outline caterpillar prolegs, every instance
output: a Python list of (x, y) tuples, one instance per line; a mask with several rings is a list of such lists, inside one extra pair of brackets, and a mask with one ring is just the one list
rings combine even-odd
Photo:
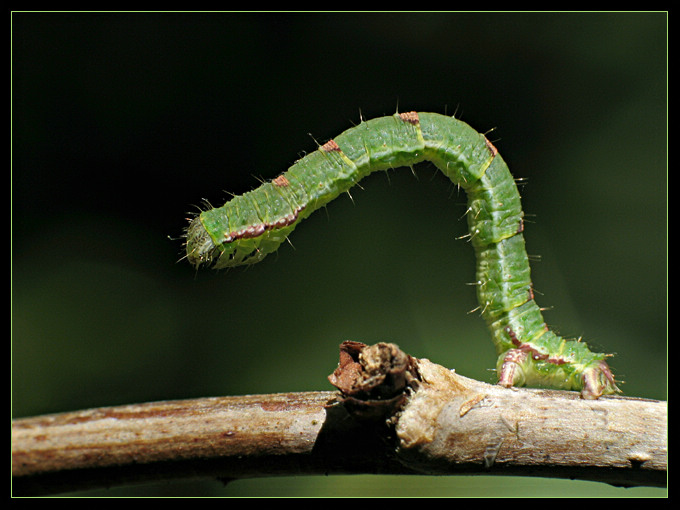
[(429, 161), (467, 192), (469, 236), (477, 257), (476, 280), (479, 305), (499, 355), (497, 366), (500, 385), (507, 386), (535, 385), (580, 391), (584, 399), (619, 392), (606, 360), (609, 355), (591, 352), (583, 341), (563, 339), (548, 329), (533, 295), (529, 264), (523, 236), (523, 215), (519, 193), (508, 167), (496, 149), (486, 137), (459, 120), (439, 114), (408, 112), (362, 122), (321, 146), (318, 150), (299, 160), (283, 174), (252, 191), (231, 199), (224, 206), (203, 211), (192, 220), (186, 232), (186, 251), (188, 260), (196, 266), (205, 265), (222, 268), (258, 262), (284, 242), (299, 222), (373, 172)]

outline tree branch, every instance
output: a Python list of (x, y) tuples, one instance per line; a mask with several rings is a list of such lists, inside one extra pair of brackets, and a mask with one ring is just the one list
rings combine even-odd
[(503, 388), (466, 378), (429, 361), (410, 357), (391, 344), (366, 345), (351, 342), (341, 345), (341, 362), (329, 379), (341, 392), (312, 392), (212, 398), (151, 403), (95, 409), (14, 420), (12, 425), (13, 495), (33, 495), (160, 480), (198, 478), (230, 479), (283, 475), (359, 473), (378, 474), (486, 474), (561, 477), (601, 481), (622, 486), (666, 486), (666, 402), (624, 397), (603, 397), (597, 400), (583, 400), (573, 392)]

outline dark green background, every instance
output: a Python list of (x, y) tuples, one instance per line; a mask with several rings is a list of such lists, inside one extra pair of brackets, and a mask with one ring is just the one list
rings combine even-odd
[[(457, 369), (461, 374), (492, 382), (495, 353), (482, 320), (468, 311), (475, 307), (473, 250), (463, 241), (465, 197), (429, 165), (376, 175), (302, 224), (278, 254), (249, 269), (198, 273), (179, 259), (185, 218), (204, 198), (216, 205), (283, 171), (300, 156), (364, 118), (414, 110), (455, 114), (492, 139), (516, 176), (528, 179), (522, 189), (528, 251), (542, 260), (533, 264), (533, 280), (548, 323), (566, 336), (583, 336), (595, 349), (617, 353), (611, 363), (627, 395), (667, 398), (667, 16), (663, 13), (580, 14), (548, 13), (259, 14), (13, 13), (12, 22), (12, 410), (15, 417), (93, 407), (177, 398), (331, 389), (325, 378), (335, 368), (341, 340), (397, 342), (407, 352)], [(96, 492), (105, 495), (415, 495), (424, 496), (663, 495), (664, 490), (618, 489), (595, 483), (490, 477), (359, 477), (269, 479), (236, 482), (226, 487), (210, 482), (170, 484)]]

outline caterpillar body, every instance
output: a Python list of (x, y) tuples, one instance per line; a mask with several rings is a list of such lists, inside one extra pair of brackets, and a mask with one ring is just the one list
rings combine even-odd
[(498, 383), (506, 387), (528, 385), (580, 391), (582, 397), (592, 399), (619, 391), (606, 359), (610, 355), (591, 352), (585, 342), (565, 339), (550, 331), (534, 298), (523, 234), (524, 227), (520, 196), (513, 178), (505, 162), (489, 140), (462, 121), (441, 114), (409, 112), (364, 121), (341, 134), (298, 161), (284, 173), (254, 190), (232, 199), (223, 206), (203, 211), (191, 220), (186, 232), (186, 255), (191, 264), (223, 268), (258, 262), (277, 249), (303, 219), (353, 186), (370, 173), (429, 161), (466, 192), (468, 200), (467, 215), (470, 239), (477, 258), (476, 283), (479, 306), (499, 355), (497, 363)]

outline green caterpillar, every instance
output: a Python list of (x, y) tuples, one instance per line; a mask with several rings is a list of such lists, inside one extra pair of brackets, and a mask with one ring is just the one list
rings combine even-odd
[(205, 265), (222, 268), (258, 262), (278, 248), (305, 217), (346, 191), (372, 172), (430, 161), (467, 193), (469, 235), (477, 257), (477, 294), (482, 315), (489, 328), (499, 356), (497, 364), (500, 386), (535, 385), (581, 391), (582, 397), (592, 399), (619, 391), (606, 361), (608, 355), (591, 352), (585, 343), (578, 340), (565, 340), (548, 329), (533, 295), (529, 264), (523, 236), (523, 214), (519, 193), (507, 165), (487, 138), (459, 120), (439, 114), (408, 112), (362, 122), (298, 161), (286, 172), (255, 190), (234, 198), (221, 207), (203, 211), (192, 220), (186, 232), (186, 251), (188, 260), (196, 266)]

